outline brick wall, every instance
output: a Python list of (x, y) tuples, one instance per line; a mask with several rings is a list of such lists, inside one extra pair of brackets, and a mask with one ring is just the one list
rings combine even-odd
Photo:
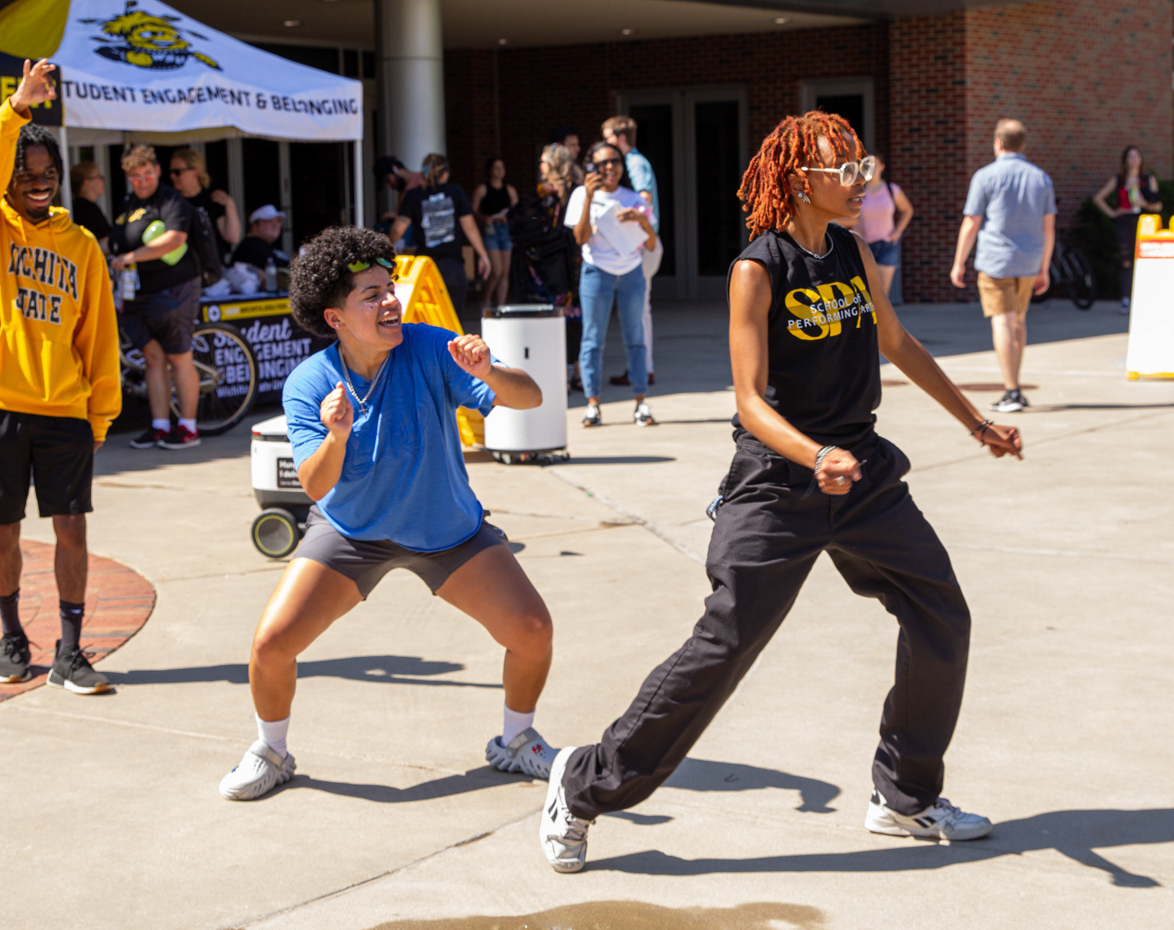
[(1128, 144), (1140, 145), (1152, 170), (1164, 178), (1171, 177), (1174, 141), (1172, 123), (1171, 38), (1174, 33), (1174, 5), (1167, 0), (1147, 0), (1125, 4), (1111, 0), (1054, 0), (1050, 2), (971, 10), (967, 15), (967, 168), (971, 172), (992, 159), (991, 143), (995, 121), (1004, 117), (1020, 119), (1028, 129), (1027, 157), (1050, 173), (1059, 198), (1058, 223), (1061, 228), (1070, 225), (1082, 201), (1116, 173), (1122, 149)]
[[(1081, 201), (1113, 173), (1124, 144), (1141, 145), (1152, 168), (1165, 178), (1174, 170), (1174, 102), (1171, 80), (1174, 5), (1168, 0), (1053, 0), (898, 20), (882, 25), (791, 32), (610, 43), (574, 47), (445, 52), (447, 140), (454, 179), (470, 190), (481, 181), (483, 159), (494, 153), (506, 158), (509, 181), (524, 191), (535, 183), (537, 158), (554, 125), (577, 125), (585, 145), (597, 138), (599, 124), (614, 112), (617, 93), (643, 88), (742, 83), (748, 91), (750, 152), (782, 117), (799, 109), (802, 80), (871, 75), (876, 95), (876, 147), (889, 155), (888, 177), (906, 188), (917, 212), (903, 245), (906, 300), (973, 300), (973, 287), (961, 292), (950, 285), (948, 275), (970, 174), (989, 160), (994, 121), (1005, 115), (1023, 119), (1029, 130), (1028, 156), (1052, 174), (1061, 202), (1060, 229), (1069, 224)], [(496, 56), (498, 114), (494, 119), (494, 60)]]

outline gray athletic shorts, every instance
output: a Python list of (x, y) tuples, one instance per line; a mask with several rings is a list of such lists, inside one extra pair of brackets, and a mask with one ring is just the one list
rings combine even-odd
[(364, 541), (345, 537), (326, 521), (317, 507), (310, 508), (304, 535), (293, 557), (310, 559), (338, 572), (355, 582), (364, 601), (387, 572), (399, 568), (409, 569), (426, 582), (434, 594), (457, 569), (483, 550), (509, 542), (503, 531), (485, 521), (471, 538), (450, 549), (429, 553), (418, 552), (404, 548), (388, 540)]

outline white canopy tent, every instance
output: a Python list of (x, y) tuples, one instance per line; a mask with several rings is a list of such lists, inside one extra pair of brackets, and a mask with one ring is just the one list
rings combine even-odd
[(63, 149), (68, 129), (86, 145), (117, 138), (181, 145), (249, 135), (282, 141), (353, 142), (353, 223), (363, 225), (363, 83), (290, 61), (213, 30), (156, 0), (18, 0), (4, 11), (8, 35), (3, 43), (6, 52), (32, 57), (36, 49), (21, 52), (16, 34), (26, 28), (43, 36), (46, 26), (61, 28), (59, 47), (48, 57), (61, 68), (59, 94), (64, 105)]

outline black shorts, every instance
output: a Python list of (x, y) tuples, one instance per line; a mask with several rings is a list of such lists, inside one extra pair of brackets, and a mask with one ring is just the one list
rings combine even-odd
[(450, 549), (428, 553), (406, 549), (389, 540), (373, 541), (356, 540), (343, 536), (323, 517), (317, 507), (310, 508), (304, 535), (294, 557), (310, 559), (338, 572), (355, 582), (364, 601), (387, 572), (397, 568), (405, 568), (420, 576), (435, 594), (454, 572), (482, 550), (508, 543), (503, 531), (484, 520), (476, 533), (468, 540)]
[(93, 434), (89, 422), (84, 419), (38, 415), (0, 410), (0, 525), (14, 524), (24, 519), (31, 475), (34, 482), (40, 517), (84, 514), (92, 511), (91, 490), (93, 467)]
[(196, 278), (154, 294), (142, 294), (133, 301), (127, 301), (120, 316), (120, 326), (134, 347), (141, 350), (152, 340), (157, 340), (165, 353), (171, 355), (183, 354), (191, 351), (193, 331), (199, 311), (199, 300), (202, 292), (200, 279)]

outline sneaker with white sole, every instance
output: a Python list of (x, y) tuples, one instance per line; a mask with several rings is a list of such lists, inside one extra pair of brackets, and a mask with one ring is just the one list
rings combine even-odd
[(598, 404), (589, 403), (586, 408), (581, 422), (584, 428), (598, 427), (602, 425), (602, 421), (600, 408)]
[(636, 425), (642, 427), (654, 426), (658, 425), (651, 413), (650, 409), (646, 402), (639, 402), (636, 406), (633, 415), (633, 420)]
[(20, 634), (7, 634), (0, 638), (0, 683), (22, 683), (31, 679), (32, 673), (30, 666), (31, 656), (28, 638), (21, 632)]
[(557, 755), (551, 769), (549, 786), (539, 828), (539, 841), (548, 862), (557, 872), (574, 873), (583, 869), (586, 859), (588, 830), (595, 820), (583, 820), (572, 814), (566, 802), (563, 781), (567, 764), (576, 747), (564, 747)]
[(85, 695), (99, 694), (110, 690), (107, 678), (92, 668), (87, 655), (78, 647), (64, 655), (60, 654), (60, 639), (55, 648), (55, 657), (46, 681), (49, 686), (64, 689), (76, 694)]
[(1025, 405), (1020, 399), (1017, 391), (1007, 390), (1000, 400), (990, 405), (988, 409), (996, 412), (1003, 413), (1018, 412), (1023, 410)]
[(880, 834), (945, 840), (950, 842), (972, 840), (987, 836), (994, 828), (989, 818), (974, 814), (965, 813), (944, 798), (940, 798), (932, 805), (913, 816), (902, 815), (889, 807), (874, 789), (869, 805), (865, 823), (869, 831)]
[(532, 726), (516, 736), (507, 747), (502, 745), (500, 735), (490, 740), (486, 748), (486, 761), (500, 771), (524, 774), (544, 780), (550, 777), (551, 767), (557, 755), (557, 750), (551, 748)]
[(263, 740), (258, 739), (251, 745), (239, 764), (230, 771), (220, 782), (219, 791), (222, 797), (228, 800), (254, 800), (264, 795), (277, 786), (288, 782), (293, 776), (297, 765), (291, 752), (283, 758)]

